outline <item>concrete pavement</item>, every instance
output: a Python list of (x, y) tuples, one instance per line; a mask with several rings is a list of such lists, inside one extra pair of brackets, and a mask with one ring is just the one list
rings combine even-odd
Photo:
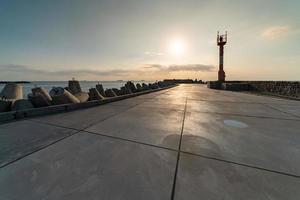
[(131, 199), (189, 199), (229, 200), (252, 199), (300, 199), (300, 102), (263, 96), (207, 89), (205, 86), (188, 84), (173, 88), (91, 108), (8, 123), (0, 125), (0, 199)]

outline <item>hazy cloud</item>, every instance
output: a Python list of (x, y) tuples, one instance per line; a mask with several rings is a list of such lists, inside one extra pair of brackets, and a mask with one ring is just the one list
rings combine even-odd
[(133, 69), (124, 69), (102, 70), (94, 70), (90, 69), (78, 70), (61, 70), (53, 71), (41, 69), (37, 69), (29, 66), (23, 65), (0, 65), (0, 79), (7, 80), (6, 77), (14, 77), (14, 80), (65, 80), (74, 77), (82, 79), (95, 79), (93, 78), (106, 79), (106, 78), (113, 79), (122, 78), (126, 79), (135, 77), (138, 78), (142, 76), (149, 79), (153, 79), (157, 76), (166, 75), (170, 74), (171, 72), (188, 71), (192, 72), (194, 71), (209, 72), (214, 70), (214, 66), (210, 65), (197, 64), (175, 65), (170, 65), (168, 66), (156, 64), (146, 64), (146, 65)]
[(261, 35), (265, 38), (273, 40), (283, 36), (289, 33), (290, 32), (290, 28), (287, 26), (270, 26), (272, 27), (267, 27), (267, 28), (263, 30)]
[(196, 71), (209, 72), (214, 70), (216, 68), (212, 65), (197, 64), (193, 64), (175, 65), (170, 65), (166, 66), (157, 64), (149, 64), (145, 66), (145, 68), (150, 69), (158, 70), (163, 71), (175, 72), (176, 71)]
[(144, 55), (156, 57), (157, 56), (163, 56), (164, 54), (160, 52), (153, 52), (147, 51), (143, 53), (146, 54)]
[(78, 77), (82, 76), (86, 77), (93, 76), (93, 77), (97, 76), (101, 77), (112, 76), (126, 76), (132, 73), (132, 70), (124, 70), (120, 69), (108, 70), (93, 70), (89, 69), (79, 70), (62, 70), (52, 71), (40, 69), (36, 69), (32, 67), (24, 65), (0, 65), (0, 79), (5, 79), (7, 74), (13, 75), (17, 79), (29, 79), (26, 77), (36, 77), (35, 80), (40, 80), (44, 78), (51, 79), (51, 78), (56, 79), (63, 79), (73, 77)]

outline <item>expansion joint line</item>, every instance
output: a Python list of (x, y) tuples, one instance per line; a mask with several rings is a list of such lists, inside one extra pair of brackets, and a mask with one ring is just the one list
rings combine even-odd
[(186, 96), (185, 102), (185, 106), (183, 116), (183, 118), (181, 130), (179, 143), (179, 147), (177, 153), (177, 158), (175, 172), (173, 182), (171, 197), (171, 200), (174, 200), (175, 196), (175, 192), (177, 179), (177, 175), (179, 163), (180, 158), (181, 146), (183, 134), (184, 128), (185, 119), (187, 106), (187, 98)]
[[(67, 129), (75, 131), (75, 132), (68, 135), (50, 143), (35, 150), (26, 154), (7, 163), (1, 166), (0, 165), (0, 169), (5, 167), (15, 162), (31, 155), (49, 147), (64, 140), (68, 138), (76, 135), (80, 133), (86, 129), (94, 125), (95, 124), (91, 124), (87, 127), (85, 127), (81, 129), (76, 129), (68, 127), (63, 126), (55, 125), (51, 123), (48, 123), (40, 121), (36, 121), (31, 119), (26, 119), (34, 123), (39, 123), (44, 124), (50, 126)], [(118, 113), (111, 115), (104, 119), (95, 123), (100, 123), (106, 120), (119, 114), (127, 111), (141, 104), (136, 104)]]
[(292, 113), (287, 112), (276, 108), (272, 106), (265, 103), (262, 103), (262, 105), (266, 106), (272, 109), (280, 112), (288, 115), (291, 116), (298, 118), (300, 117)]

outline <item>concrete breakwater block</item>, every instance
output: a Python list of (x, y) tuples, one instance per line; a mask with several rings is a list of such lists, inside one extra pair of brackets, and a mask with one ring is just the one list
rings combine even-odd
[(157, 83), (160, 88), (163, 88), (168, 86), (166, 82), (164, 81), (160, 81)]
[(74, 80), (69, 80), (68, 83), (68, 88), (71, 93), (74, 94), (82, 92), (82, 90), (80, 84), (78, 80), (76, 80), (72, 79)]
[(105, 98), (100, 94), (96, 88), (90, 88), (89, 90), (89, 94), (90, 100), (100, 100)]
[(11, 110), (14, 111), (20, 110), (29, 109), (33, 108), (33, 106), (31, 102), (29, 100), (25, 99), (19, 99), (15, 101), (14, 101), (12, 105)]
[(50, 93), (49, 93), (52, 99), (54, 104), (62, 104), (75, 103), (79, 103), (80, 101), (79, 99), (63, 88), (61, 87), (55, 87), (51, 89)]
[(115, 97), (118, 95), (111, 89), (106, 89), (105, 92), (105, 96), (108, 97)]
[(23, 97), (23, 86), (19, 84), (13, 83), (9, 83), (7, 84), (6, 84), (4, 88), (2, 90), (0, 94), (0, 97), (3, 99), (13, 99), (17, 100), (18, 99), (22, 99)]
[(12, 105), (16, 100), (24, 98), (23, 97), (23, 86), (19, 84), (13, 83), (10, 83), (6, 84), (0, 93), (0, 112), (6, 112), (11, 110), (11, 107)]
[(124, 86), (122, 86), (120, 90), (120, 95), (125, 95), (130, 94), (130, 91)]
[(144, 83), (142, 83), (142, 86), (143, 90), (149, 90), (150, 88), (148, 87), (150, 86)]
[(137, 91), (137, 90), (134, 84), (130, 81), (128, 81), (125, 85), (125, 86), (130, 92), (131, 93), (136, 93)]
[(32, 93), (35, 94), (42, 94), (47, 100), (47, 101), (51, 102), (52, 100), (52, 99), (48, 92), (45, 88), (39, 87), (35, 87), (37, 88), (32, 88)]
[(120, 97), (121, 93), (120, 90), (116, 88), (112, 88), (112, 89), (118, 97), (119, 95)]
[(101, 95), (105, 97), (105, 92), (102, 84), (98, 84), (97, 83), (96, 88)]
[(45, 88), (39, 87), (35, 87), (37, 88), (32, 88), (32, 92), (35, 96), (35, 94), (40, 94), (45, 97), (45, 99), (49, 102), (53, 101), (52, 100), (52, 99), (48, 92)]
[(89, 94), (85, 92), (79, 92), (81, 93), (72, 94), (81, 102), (85, 102), (89, 100)]
[(0, 99), (0, 112), (5, 112), (10, 111), (11, 107), (11, 106), (13, 102), (12, 100), (2, 99)]
[(84, 102), (88, 101), (89, 97), (89, 94), (85, 92), (82, 91), (80, 84), (78, 80), (76, 80), (72, 79), (74, 80), (69, 80), (68, 84), (68, 88), (69, 92), (75, 96), (80, 102)]
[(136, 86), (138, 92), (143, 91), (143, 89), (140, 83), (137, 83)]
[(150, 89), (158, 89), (159, 87), (157, 83), (152, 83), (154, 84), (149, 83), (148, 86)]
[(48, 102), (46, 98), (42, 95), (38, 93), (34, 95), (35, 94), (30, 93), (29, 95), (28, 93), (28, 100), (32, 103), (34, 107), (38, 108), (39, 107), (44, 107), (52, 105), (50, 104), (52, 103)]
[(30, 94), (28, 94), (28, 98), (35, 108), (36, 107), (41, 107), (50, 106), (52, 103), (52, 99), (50, 95), (49, 95), (47, 90), (43, 88), (39, 87), (37, 87), (32, 89), (32, 93)]
[(221, 89), (222, 88), (223, 90), (236, 91), (246, 91), (250, 90), (250, 84), (246, 83), (222, 83)]

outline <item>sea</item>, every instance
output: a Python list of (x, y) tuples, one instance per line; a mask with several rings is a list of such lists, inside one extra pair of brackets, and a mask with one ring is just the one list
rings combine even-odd
[[(31, 89), (35, 87), (42, 87), (48, 90), (48, 92), (54, 87), (63, 87), (63, 88), (68, 86), (68, 81), (33, 81), (29, 83), (24, 83), (20, 84), (23, 85), (23, 98), (26, 99), (27, 99), (28, 94), (31, 93)], [(125, 85), (127, 81), (123, 81), (121, 80), (119, 81), (80, 81), (80, 83), (82, 90), (88, 92), (90, 88), (91, 88), (95, 87), (98, 83), (103, 85), (104, 89), (111, 88), (118, 88), (118, 89)], [(152, 81), (131, 81), (134, 83), (141, 83), (139, 84), (145, 83), (147, 84), (151, 82)], [(1, 92), (5, 85), (6, 84), (0, 84), (0, 90)]]

